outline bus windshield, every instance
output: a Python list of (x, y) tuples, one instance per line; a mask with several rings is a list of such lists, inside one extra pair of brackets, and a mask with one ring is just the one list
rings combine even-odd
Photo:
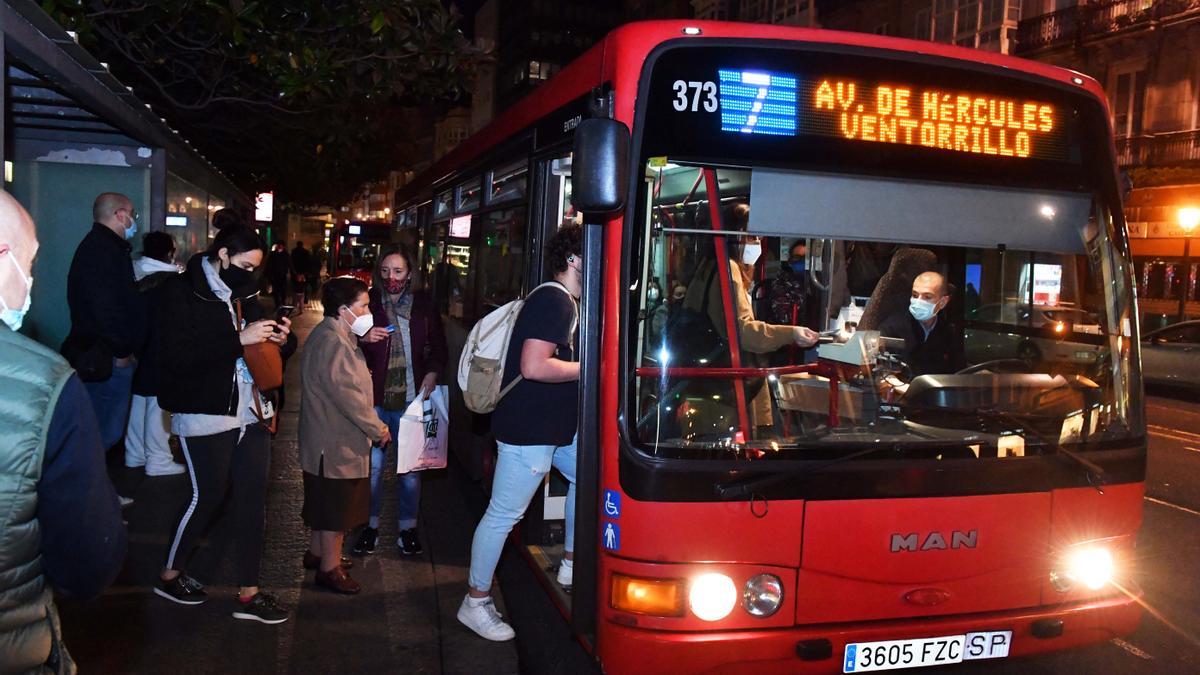
[(644, 164), (640, 267), (633, 283), (637, 320), (629, 322), (633, 373), (631, 434), (644, 452), (666, 458), (817, 459), (843, 456), (872, 442), (911, 448), (911, 458), (1018, 458), (1052, 453), (1063, 447), (1086, 450), (1129, 439), (1138, 429), (1131, 290), (1128, 265), (1113, 242), (1113, 208), (1095, 193), (916, 181), (754, 167), (719, 167), (656, 157)]

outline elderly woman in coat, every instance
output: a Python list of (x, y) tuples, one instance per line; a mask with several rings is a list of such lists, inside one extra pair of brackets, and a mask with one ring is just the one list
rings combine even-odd
[(374, 322), (369, 306), (367, 285), (355, 278), (341, 277), (328, 281), (321, 291), (325, 318), (313, 330), (303, 350), (301, 370), (302, 384), (299, 437), (300, 460), (304, 479), (303, 521), (312, 529), (310, 549), (304, 556), (305, 568), (317, 568), (316, 584), (338, 593), (357, 594), (361, 586), (347, 574), (348, 562), (341, 555), (344, 533), (368, 522), (371, 443), (386, 446), (391, 440), (389, 429), (379, 418), (374, 408), (372, 379), (355, 338), (367, 334)]

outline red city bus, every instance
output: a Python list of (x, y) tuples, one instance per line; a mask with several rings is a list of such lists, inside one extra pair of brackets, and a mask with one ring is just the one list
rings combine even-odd
[[(515, 536), (547, 589), (607, 672), (860, 672), (1023, 656), (1106, 640), (1133, 632), (1141, 616), (1134, 577), (1134, 539), (1141, 522), (1146, 449), (1134, 301), (1108, 114), (1098, 83), (1069, 71), (986, 52), (875, 36), (762, 25), (665, 21), (624, 25), (396, 195), (422, 241), (427, 281), (462, 328), (544, 279), (541, 243), (580, 208), (585, 227), (574, 585), (569, 594), (546, 571), (561, 555), (562, 486), (552, 476)], [(458, 406), (452, 413), (452, 447), (477, 476), (486, 476), (491, 443), (483, 421)], [(940, 311), (931, 320), (910, 297), (917, 274), (929, 271)], [(795, 345), (798, 324), (824, 333), (815, 350)]]
[(392, 226), (385, 222), (361, 221), (349, 221), (339, 225), (334, 225), (329, 234), (329, 257), (326, 263), (328, 272), (333, 276), (352, 275), (370, 285), (372, 270), (381, 248), (391, 242)]

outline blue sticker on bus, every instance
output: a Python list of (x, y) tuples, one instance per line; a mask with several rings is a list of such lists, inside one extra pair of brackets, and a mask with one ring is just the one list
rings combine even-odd
[(849, 645), (846, 650), (845, 656), (844, 671), (842, 671), (848, 673), (854, 671), (856, 667), (856, 655), (857, 645)]
[(607, 522), (603, 530), (602, 541), (604, 548), (615, 551), (620, 550), (620, 531), (619, 526), (611, 522)]
[(619, 518), (621, 514), (621, 504), (620, 493), (614, 490), (605, 490), (603, 507), (605, 516), (612, 518)]

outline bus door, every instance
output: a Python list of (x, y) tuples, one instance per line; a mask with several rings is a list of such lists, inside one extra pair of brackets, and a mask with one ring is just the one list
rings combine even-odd
[[(535, 161), (534, 185), (535, 189), (530, 221), (529, 252), (526, 283), (529, 290), (553, 278), (553, 272), (546, 266), (543, 253), (545, 242), (563, 226), (581, 221), (571, 205), (571, 158), (569, 152), (559, 152)], [(570, 612), (574, 586), (562, 587), (555, 579), (560, 562), (564, 556), (567, 481), (556, 468), (545, 477), (542, 488), (532, 501), (521, 526), (521, 540), (536, 568), (547, 576), (545, 585), (552, 590), (557, 604), (566, 612)], [(575, 532), (577, 553), (583, 542), (595, 540), (595, 533)], [(585, 265), (589, 272), (599, 273), (598, 261), (589, 261), (585, 252)], [(581, 306), (580, 332), (584, 329), (583, 311)], [(582, 332), (579, 338), (581, 350), (584, 343)]]

